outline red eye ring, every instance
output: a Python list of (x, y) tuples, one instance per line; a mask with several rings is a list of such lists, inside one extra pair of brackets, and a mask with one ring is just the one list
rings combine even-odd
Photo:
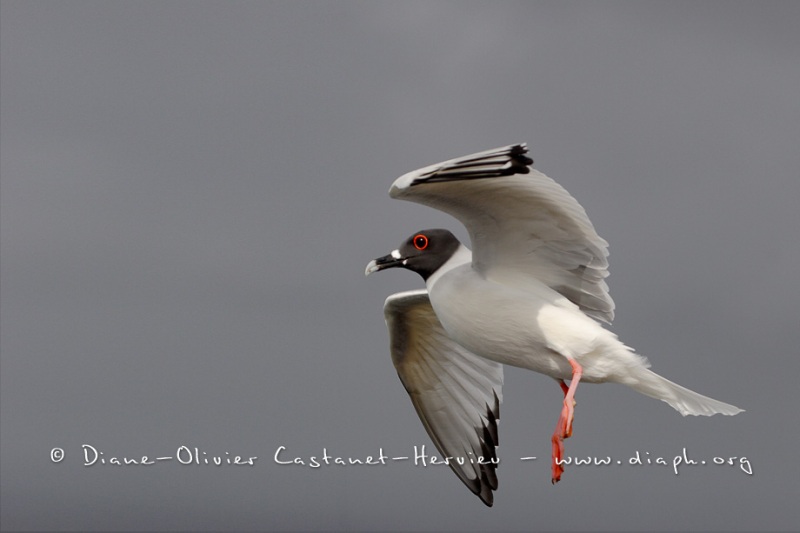
[(422, 234), (418, 234), (413, 237), (412, 241), (415, 248), (420, 251), (424, 250), (428, 247), (429, 241), (426, 235)]

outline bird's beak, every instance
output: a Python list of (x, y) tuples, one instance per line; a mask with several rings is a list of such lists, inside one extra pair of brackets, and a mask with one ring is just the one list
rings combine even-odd
[(367, 266), (365, 272), (365, 277), (372, 273), (378, 271), (390, 268), (404, 266), (404, 260), (396, 249), (395, 251), (385, 256), (370, 261)]

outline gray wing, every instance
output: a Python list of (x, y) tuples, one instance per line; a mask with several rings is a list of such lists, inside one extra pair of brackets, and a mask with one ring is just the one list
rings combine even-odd
[(614, 303), (609, 294), (605, 279), (608, 275), (608, 243), (597, 234), (584, 209), (567, 191), (551, 179), (530, 167), (533, 161), (525, 155), (528, 150), (524, 143), (487, 151), (433, 165), (407, 174), (397, 179), (390, 189), (390, 196), (437, 208), (455, 217), (467, 227), (472, 243), (474, 268), (489, 278), (499, 282), (510, 279), (523, 280), (531, 276), (546, 284), (580, 307), (586, 314), (604, 322), (613, 320)]
[[(479, 357), (463, 348), (449, 338), (432, 309), (426, 290), (420, 290), (394, 294), (386, 300), (384, 311), (390, 337), (392, 359), (399, 376), (427, 432), (443, 457), (451, 457), (449, 465), (462, 482), (486, 504), (492, 506), (493, 492), (497, 487), (496, 466), (497, 422), (502, 394), (503, 372), (501, 364)], [(479, 464), (482, 456), (485, 464)]]

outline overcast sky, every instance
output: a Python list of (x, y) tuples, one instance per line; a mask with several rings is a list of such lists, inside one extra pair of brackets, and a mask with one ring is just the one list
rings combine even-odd
[[(40, 2), (3, 0), (0, 10), (0, 288), (2, 529), (74, 529), (625, 530), (782, 530), (798, 528), (798, 463), (797, 377), (800, 372), (800, 62), (800, 2)], [(487, 508), (446, 468), (399, 461), (377, 466), (277, 465), (272, 456), (284, 445), (283, 458), (336, 457), (413, 456), (415, 445), (435, 453), (391, 364), (381, 306), (387, 294), (423, 286), (412, 272), (391, 271), (364, 278), (364, 266), (417, 229), (441, 226), (467, 237), (458, 222), (429, 208), (389, 199), (387, 189), (396, 176), (428, 164), (515, 142), (527, 142), (536, 167), (566, 187), (586, 209), (601, 236), (610, 242), (610, 289), (618, 307), (613, 330), (671, 380), (747, 410), (737, 417), (683, 418), (667, 406), (616, 384), (579, 387), (573, 438), (566, 442), (566, 454), (623, 460), (623, 466), (569, 467), (557, 487), (550, 484), (550, 437), (560, 410), (561, 392), (551, 378), (507, 368), (500, 424), (500, 483), (493, 508)], [(253, 466), (180, 465), (175, 459), (147, 466), (84, 465), (83, 443), (110, 457), (175, 456), (180, 445), (205, 457), (257, 457)], [(671, 463), (684, 450), (700, 464), (672, 471)], [(638, 452), (641, 459), (663, 457), (671, 466), (624, 464)], [(712, 465), (715, 457), (736, 458), (733, 465)], [(64, 449), (63, 461), (51, 461), (53, 448)]]

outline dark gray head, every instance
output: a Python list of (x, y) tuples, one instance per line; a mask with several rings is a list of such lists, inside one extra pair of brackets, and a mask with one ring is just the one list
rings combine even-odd
[(418, 273), (425, 280), (450, 259), (460, 246), (460, 242), (450, 231), (443, 229), (430, 229), (417, 232), (403, 242), (401, 246), (387, 255), (371, 261), (367, 266), (365, 273), (367, 275), (373, 272), (395, 267), (402, 267)]

